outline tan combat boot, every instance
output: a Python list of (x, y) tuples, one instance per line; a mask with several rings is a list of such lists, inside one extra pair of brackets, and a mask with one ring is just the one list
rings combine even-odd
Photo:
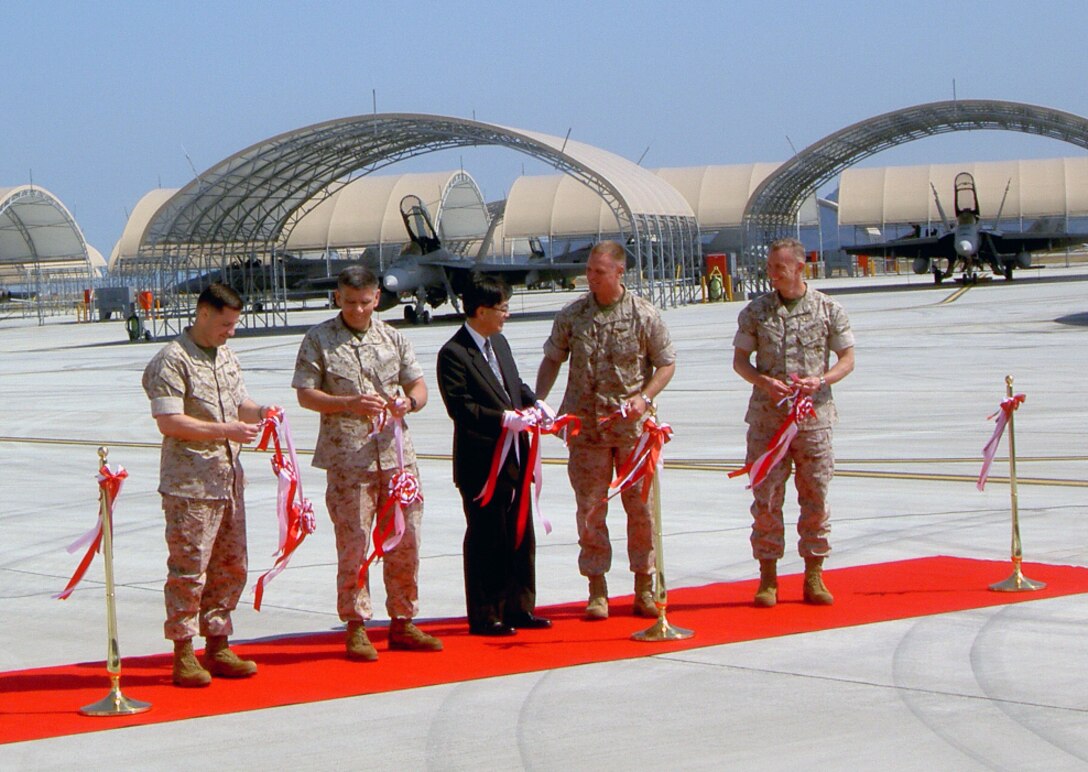
[(653, 577), (649, 574), (635, 574), (634, 583), (634, 595), (633, 612), (636, 617), (659, 618), (659, 612), (654, 601), (653, 590)]
[(443, 644), (439, 639), (422, 631), (408, 619), (400, 618), (394, 618), (390, 624), (388, 642), (388, 649), (393, 650), (422, 651), (443, 651)]
[(374, 661), (378, 659), (378, 652), (369, 640), (363, 621), (349, 621), (347, 626), (346, 647), (348, 660), (361, 661)]
[(203, 687), (208, 686), (211, 682), (211, 674), (202, 667), (193, 650), (191, 639), (174, 641), (174, 656), (172, 676), (173, 683), (177, 686), (186, 688)]
[(824, 557), (805, 557), (805, 571), (803, 593), (804, 602), (815, 605), (832, 605), (834, 601), (833, 597), (824, 584), (822, 578), (822, 568)]
[(585, 614), (587, 619), (593, 621), (608, 619), (608, 593), (605, 575), (589, 576), (589, 598)]
[(245, 678), (257, 674), (257, 666), (255, 662), (241, 659), (229, 648), (227, 636), (207, 636), (204, 660), (205, 665), (212, 675), (227, 678)]
[(760, 584), (754, 598), (754, 606), (761, 608), (775, 607), (777, 600), (777, 572), (776, 567), (777, 561), (772, 559), (764, 559), (759, 561), (760, 565)]

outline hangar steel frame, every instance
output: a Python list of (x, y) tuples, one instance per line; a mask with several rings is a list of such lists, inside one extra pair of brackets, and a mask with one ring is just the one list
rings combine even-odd
[[(16, 285), (33, 297), (32, 308), (41, 326), (46, 316), (70, 313), (84, 299), (84, 292), (97, 284), (96, 275), (84, 237), (78, 225), (66, 207), (49, 191), (33, 184), (0, 189), (0, 286)], [(22, 307), (25, 315), (29, 304)]]
[(152, 321), (153, 335), (176, 334), (191, 315), (193, 297), (177, 288), (196, 276), (219, 270), (236, 269), (249, 293), (244, 325), (275, 326), (286, 324), (286, 286), (276, 259), (294, 225), (321, 201), (357, 177), (421, 154), (465, 146), (497, 145), (525, 153), (579, 179), (602, 197), (614, 211), (638, 270), (631, 286), (662, 307), (695, 301), (698, 288), (700, 246), (697, 221), (687, 202), (669, 185), (632, 162), (583, 143), (477, 121), (421, 114), (376, 114), (323, 122), (262, 141), (228, 158), (203, 173), (167, 201), (150, 221), (136, 259), (126, 264), (126, 283), (144, 284), (156, 294), (159, 306)]
[(776, 239), (794, 232), (797, 213), (802, 201), (844, 169), (870, 156), (895, 146), (926, 137), (955, 131), (996, 130), (1018, 131), (1068, 142), (1082, 148), (1088, 148), (1088, 119), (1055, 109), (1023, 103), (994, 100), (954, 100), (922, 104), (882, 114), (848, 126), (810, 145), (783, 164), (754, 190), (746, 206), (742, 224), (744, 244), (741, 261), (748, 291), (758, 293), (770, 290), (765, 273), (766, 245)]

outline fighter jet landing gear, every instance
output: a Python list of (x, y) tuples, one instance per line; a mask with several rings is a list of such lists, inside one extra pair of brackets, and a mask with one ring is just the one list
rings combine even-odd
[(432, 320), (430, 311), (425, 308), (419, 310), (416, 306), (408, 305), (404, 309), (404, 317), (407, 322), (414, 325), (419, 324), (429, 325)]

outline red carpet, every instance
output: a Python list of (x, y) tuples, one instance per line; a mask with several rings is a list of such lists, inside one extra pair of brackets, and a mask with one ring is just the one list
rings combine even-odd
[(675, 589), (669, 592), (668, 621), (695, 631), (695, 637), (685, 641), (646, 644), (629, 640), (630, 634), (648, 627), (650, 621), (630, 617), (630, 597), (613, 600), (611, 619), (593, 624), (580, 620), (583, 602), (539, 609), (556, 623), (551, 630), (521, 631), (516, 637), (493, 639), (468, 636), (464, 620), (442, 620), (420, 625), (445, 641), (444, 653), (407, 653), (385, 651), (385, 631), (375, 628), (372, 637), (382, 657), (378, 663), (350, 663), (343, 658), (343, 632), (335, 632), (242, 642), (235, 649), (259, 662), (260, 674), (245, 681), (215, 680), (209, 688), (183, 691), (170, 685), (170, 655), (125, 658), (120, 686), (127, 697), (152, 703), (151, 711), (136, 716), (91, 718), (80, 715), (78, 709), (106, 697), (110, 686), (103, 662), (0, 673), (0, 744), (5, 743), (330, 699), (643, 656), (700, 647), (879, 622), (1088, 592), (1088, 568), (1025, 563), (1024, 574), (1049, 586), (1040, 592), (992, 593), (987, 586), (1010, 575), (1010, 562), (937, 557), (829, 570), (826, 579), (837, 599), (833, 608), (802, 605), (800, 575), (781, 577), (779, 606), (771, 610), (753, 608), (750, 601), (758, 580)]

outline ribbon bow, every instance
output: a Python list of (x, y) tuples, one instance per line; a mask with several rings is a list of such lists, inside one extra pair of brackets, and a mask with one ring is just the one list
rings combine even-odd
[(375, 517), (372, 533), (373, 550), (360, 567), (357, 578), (357, 587), (365, 587), (367, 574), (371, 564), (396, 547), (400, 542), (406, 530), (404, 508), (423, 499), (420, 482), (417, 476), (405, 468), (404, 457), (404, 431), (402, 418), (384, 410), (372, 419), (371, 438), (381, 433), (391, 421), (393, 428), (398, 470), (389, 480), (389, 496)]
[(663, 466), (662, 451), (664, 445), (671, 440), (673, 429), (667, 423), (657, 424), (652, 417), (647, 417), (643, 423), (643, 431), (631, 452), (618, 469), (615, 478), (610, 484), (610, 491), (605, 501), (642, 481), (641, 498), (645, 503), (648, 499), (656, 471)]
[(999, 410), (988, 416), (987, 420), (992, 420), (996, 418), (996, 425), (991, 437), (983, 449), (983, 462), (976, 486), (979, 491), (983, 492), (996, 451), (1004, 432), (1013, 412), (1027, 399), (1025, 394), (1017, 394), (1002, 401), (999, 406)]
[(778, 403), (791, 402), (790, 410), (785, 420), (768, 443), (768, 449), (753, 462), (729, 473), (727, 477), (732, 478), (749, 473), (750, 481), (745, 489), (750, 489), (760, 484), (774, 467), (783, 459), (792, 441), (799, 431), (799, 424), (815, 416), (814, 404), (809, 396), (802, 396), (799, 388)]
[[(364, 587), (370, 565), (399, 544), (406, 530), (406, 526), (403, 508), (423, 499), (420, 482), (414, 474), (404, 469), (400, 469), (389, 480), (389, 496), (375, 519), (372, 538), (373, 551), (360, 568), (357, 579), (357, 587)], [(394, 513), (389, 516), (390, 508)]]
[(112, 472), (107, 464), (103, 464), (96, 476), (100, 490), (100, 496), (105, 495), (105, 506), (100, 506), (97, 522), (92, 528), (67, 547), (67, 551), (71, 554), (87, 545), (86, 552), (63, 591), (53, 596), (56, 599), (66, 600), (81, 581), (93, 560), (94, 554), (100, 551), (103, 537), (103, 508), (109, 518), (109, 528), (113, 527), (112, 507), (128, 474), (124, 467), (119, 466), (116, 473)]
[[(541, 514), (539, 500), (543, 482), (540, 438), (543, 433), (561, 437), (567, 443), (581, 432), (581, 421), (577, 416), (566, 414), (553, 417), (536, 407), (516, 411), (526, 422), (529, 435), (529, 450), (528, 467), (532, 472), (524, 476), (516, 523), (515, 549), (521, 546), (527, 528), (529, 507), (532, 506), (535, 519), (540, 523), (546, 535), (552, 532), (551, 522)], [(492, 462), (485, 485), (474, 499), (486, 507), (493, 497), (500, 472), (518, 433), (503, 425), (492, 456)], [(519, 453), (515, 445), (515, 454)]]
[[(262, 451), (267, 449), (269, 441), (273, 442), (274, 452), (271, 462), (271, 467), (278, 480), (277, 497), (277, 516), (279, 524), (279, 539), (274, 565), (258, 579), (254, 592), (254, 609), (260, 611), (265, 586), (285, 569), (293, 553), (309, 534), (315, 532), (316, 524), (312, 503), (303, 496), (297, 456), (285, 414), (281, 408), (270, 408), (261, 423), (263, 431), (256, 449)], [(282, 452), (286, 447), (287, 455)]]

